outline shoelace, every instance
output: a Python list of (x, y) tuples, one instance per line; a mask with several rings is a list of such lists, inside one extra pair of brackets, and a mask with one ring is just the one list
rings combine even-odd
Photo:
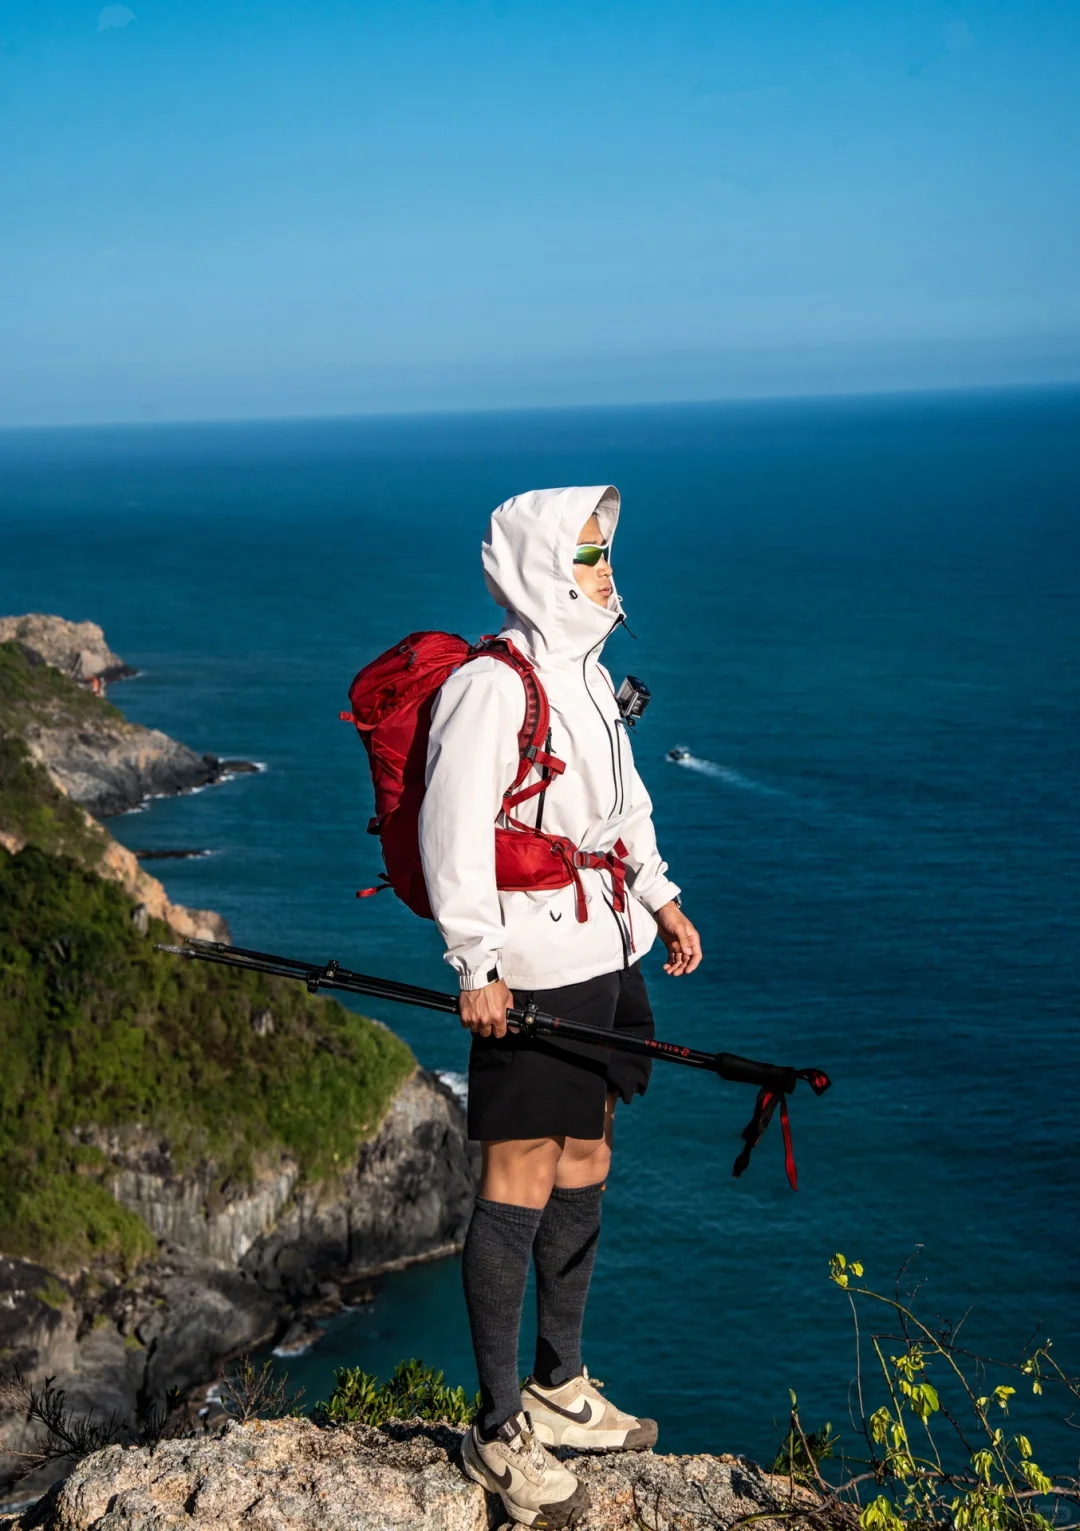
[(602, 1380), (592, 1377), (588, 1372), (586, 1367), (582, 1367), (582, 1376), (585, 1383), (587, 1392), (591, 1391), (602, 1403), (607, 1401), (600, 1398), (598, 1390), (603, 1389), (605, 1384)]
[(539, 1483), (548, 1467), (548, 1461), (542, 1447), (535, 1437), (531, 1429), (523, 1428), (516, 1438), (516, 1443), (510, 1447), (519, 1457), (519, 1466), (535, 1483)]

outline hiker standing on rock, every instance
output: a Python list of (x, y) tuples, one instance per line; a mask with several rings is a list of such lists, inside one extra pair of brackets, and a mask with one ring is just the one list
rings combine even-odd
[[(530, 1003), (561, 1017), (651, 1038), (654, 1024), (639, 962), (659, 933), (672, 977), (691, 973), (701, 961), (701, 946), (657, 849), (648, 795), (633, 765), (630, 742), (608, 674), (598, 661), (605, 641), (624, 620), (609, 557), (621, 501), (616, 489), (600, 487), (534, 491), (515, 497), (494, 511), (482, 553), (486, 585), (506, 616), (498, 639), (515, 663), (490, 652), (469, 660), (445, 681), (433, 702), (419, 830), (426, 894), (459, 981), (461, 1023), (473, 1033), (469, 1070), (469, 1136), (483, 1145), (483, 1178), (464, 1249), (463, 1277), (483, 1405), (461, 1448), (467, 1474), (501, 1496), (509, 1516), (528, 1526), (559, 1527), (572, 1523), (586, 1507), (585, 1487), (544, 1446), (606, 1451), (644, 1449), (656, 1443), (656, 1424), (619, 1410), (599, 1393), (581, 1360), (582, 1322), (598, 1237), (616, 1105), (646, 1091), (650, 1061), (583, 1045), (525, 1038), (507, 1031), (507, 1008)], [(520, 1389), (517, 1362), (520, 1319), (530, 1258), (537, 1269), (538, 1338), (533, 1374)], [(533, 670), (550, 706), (550, 728), (541, 748), (523, 748), (531, 704), (519, 660)]]

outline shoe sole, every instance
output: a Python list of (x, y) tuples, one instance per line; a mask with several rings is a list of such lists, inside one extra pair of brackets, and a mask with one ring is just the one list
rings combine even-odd
[(533, 1416), (533, 1428), (536, 1439), (546, 1447), (564, 1447), (580, 1451), (604, 1454), (623, 1452), (639, 1452), (651, 1449), (657, 1442), (657, 1430), (643, 1427), (626, 1432), (598, 1432), (570, 1425), (558, 1432)]
[(498, 1495), (511, 1521), (532, 1528), (536, 1531), (561, 1531), (576, 1524), (588, 1509), (588, 1495), (584, 1485), (578, 1483), (574, 1493), (568, 1500), (540, 1509), (535, 1509), (516, 1503), (482, 1461), (467, 1450), (466, 1442), (470, 1439), (467, 1434), (463, 1439), (460, 1457), (462, 1469), (471, 1480), (478, 1483), (487, 1491)]

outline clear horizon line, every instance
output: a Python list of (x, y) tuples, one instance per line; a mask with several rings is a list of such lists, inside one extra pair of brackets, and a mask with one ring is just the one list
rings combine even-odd
[(301, 423), (306, 422), (452, 418), (462, 416), (497, 416), (699, 408), (748, 404), (786, 404), (883, 398), (915, 398), (1028, 393), (1065, 392), (1080, 387), (1080, 376), (1037, 382), (1000, 382), (969, 384), (828, 389), (790, 393), (768, 392), (718, 395), (712, 398), (698, 398), (496, 406), (449, 405), (424, 409), (375, 408), (353, 411), (318, 411), (275, 414), (225, 414), (213, 416), (179, 416), (155, 419), (120, 418), (100, 421), (38, 422), (19, 424), (0, 423), (0, 434), (13, 435), (22, 432), (75, 431)]

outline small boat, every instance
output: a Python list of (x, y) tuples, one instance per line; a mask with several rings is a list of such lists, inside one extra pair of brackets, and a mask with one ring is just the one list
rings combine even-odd
[(674, 762), (681, 762), (690, 758), (690, 751), (682, 747), (674, 747), (667, 752), (667, 759)]

